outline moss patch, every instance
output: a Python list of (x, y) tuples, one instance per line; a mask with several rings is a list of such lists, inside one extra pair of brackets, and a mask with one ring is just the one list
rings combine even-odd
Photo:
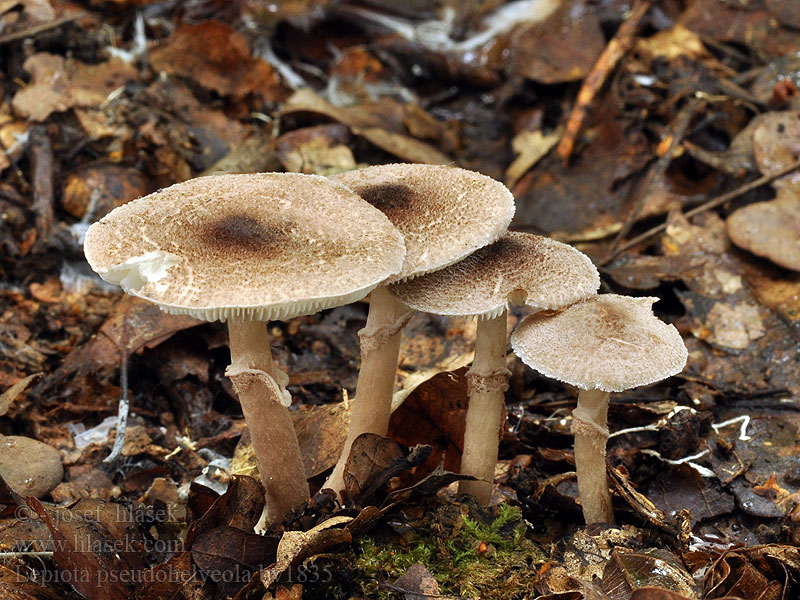
[(538, 568), (548, 557), (534, 542), (525, 537), (526, 527), (518, 508), (507, 505), (480, 508), (473, 503), (439, 505), (418, 519), (403, 523), (395, 521), (395, 529), (402, 532), (399, 536), (385, 532), (360, 540), (347, 552), (334, 558), (329, 567), (335, 572), (346, 573), (349, 584), (338, 590), (326, 587), (327, 598), (349, 598), (348, 592), (359, 591), (371, 598), (389, 599), (403, 597), (381, 584), (391, 583), (415, 563), (423, 564), (438, 582), (441, 594), (470, 598), (513, 598), (535, 597), (534, 588)]

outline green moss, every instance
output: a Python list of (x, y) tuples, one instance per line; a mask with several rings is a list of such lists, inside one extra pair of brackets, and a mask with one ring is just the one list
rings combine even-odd
[[(538, 546), (525, 536), (526, 528), (518, 508), (506, 505), (485, 508), (466, 503), (441, 505), (417, 521), (404, 524), (402, 536), (375, 536), (362, 539), (348, 552), (335, 558), (330, 567), (340, 573), (346, 570), (351, 592), (356, 590), (371, 598), (391, 599), (403, 597), (382, 584), (394, 582), (415, 562), (424, 565), (438, 582), (441, 594), (469, 598), (497, 598), (512, 599), (536, 596), (533, 589), (538, 567), (547, 557)], [(327, 589), (328, 598), (348, 597), (343, 590)]]

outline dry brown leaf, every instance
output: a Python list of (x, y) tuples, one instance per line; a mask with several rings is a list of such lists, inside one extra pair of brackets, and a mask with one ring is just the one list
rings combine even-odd
[(74, 107), (86, 107), (95, 108), (105, 101), (112, 92), (137, 76), (136, 68), (116, 57), (94, 66), (47, 53), (38, 53), (29, 57), (22, 67), (31, 75), (32, 83), (15, 94), (11, 104), (16, 113), (37, 122), (44, 121), (50, 114), (67, 110)]
[(560, 7), (542, 22), (520, 28), (512, 34), (510, 45), (511, 58), (508, 64), (511, 72), (542, 83), (549, 84), (580, 80), (588, 74), (606, 46), (606, 41), (598, 19), (592, 12), (582, 9), (580, 0), (568, 0), (561, 3)]
[(516, 135), (512, 142), (512, 147), (517, 156), (505, 173), (506, 185), (511, 188), (516, 184), (519, 179), (557, 144), (563, 131), (562, 127), (546, 135), (539, 131), (523, 131)]
[(339, 108), (333, 105), (309, 88), (304, 88), (294, 93), (284, 104), (278, 114), (283, 115), (308, 112), (322, 115), (348, 126), (353, 134), (360, 136), (382, 149), (408, 162), (414, 162), (434, 164), (451, 164), (453, 160), (429, 144), (406, 135), (376, 126), (376, 121), (365, 109), (363, 105), (350, 108)]
[(337, 516), (324, 521), (306, 532), (300, 531), (287, 531), (282, 536), (277, 549), (277, 562), (261, 572), (261, 580), (265, 587), (270, 588), (286, 570), (301, 563), (305, 560), (323, 552), (334, 546), (352, 541), (352, 532), (344, 526), (353, 521), (353, 517)]
[(153, 69), (192, 79), (203, 87), (215, 91), (224, 96), (243, 97), (253, 93), (266, 101), (277, 102), (283, 97), (283, 89), (276, 73), (269, 63), (253, 57), (245, 37), (228, 25), (212, 20), (193, 25), (185, 24), (163, 43), (151, 51), (150, 58)]
[(707, 61), (711, 56), (698, 35), (680, 25), (675, 25), (669, 29), (661, 31), (650, 37), (637, 39), (634, 50), (648, 55), (653, 58), (662, 58), (668, 60), (673, 60), (682, 56), (694, 59)]
[(0, 395), (0, 416), (6, 415), (12, 403), (26, 390), (30, 383), (39, 377), (43, 373), (35, 373), (24, 378), (13, 385), (1, 394)]

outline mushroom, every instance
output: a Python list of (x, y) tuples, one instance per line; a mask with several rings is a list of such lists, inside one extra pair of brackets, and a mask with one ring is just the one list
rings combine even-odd
[(462, 473), (476, 477), (477, 481), (461, 481), (458, 492), (472, 494), (486, 505), (490, 499), (498, 451), (498, 440), (503, 417), (504, 397), (509, 373), (505, 364), (507, 340), (507, 310), (511, 302), (540, 310), (560, 308), (596, 293), (599, 286), (599, 274), (589, 258), (572, 247), (545, 237), (522, 233), (506, 233), (500, 240), (477, 251), (458, 263), (410, 281), (389, 286), (390, 291), (405, 304), (414, 309), (449, 316), (475, 316), (479, 319), (473, 364), (467, 374), (469, 394), (461, 469)]
[(226, 372), (239, 398), (250, 431), (267, 500), (265, 518), (270, 524), (283, 518), (287, 511), (305, 500), (309, 493), (298, 443), (288, 409), (292, 399), (286, 389), (288, 376), (273, 364), (265, 321), (290, 318), (357, 301), (401, 267), (405, 252), (402, 237), (386, 217), (345, 187), (315, 175), (272, 174), (207, 176), (180, 183), (117, 208), (87, 230), (84, 249), (90, 266), (105, 280), (119, 285), (128, 293), (156, 303), (168, 313), (186, 314), (208, 321), (227, 321), (232, 361)]
[(511, 336), (512, 348), (524, 363), (544, 375), (580, 388), (577, 407), (573, 411), (574, 454), (581, 505), (586, 522), (615, 522), (606, 475), (605, 452), (608, 437), (607, 416), (609, 394), (656, 382), (680, 372), (687, 361), (687, 350), (676, 328), (658, 319), (652, 312), (652, 305), (659, 299), (652, 297), (633, 298), (612, 294), (605, 294), (588, 298), (553, 315), (542, 313), (532, 315), (523, 320)]
[[(480, 248), (497, 240), (506, 230), (515, 211), (513, 196), (504, 185), (482, 174), (454, 167), (417, 164), (388, 164), (343, 173), (332, 178), (353, 190), (374, 206), (384, 212), (404, 236), (407, 253), (402, 269), (385, 283), (401, 281), (440, 269), (458, 261)], [(383, 287), (379, 287), (370, 295), (370, 306), (366, 326), (360, 333), (362, 359), (350, 427), (340, 459), (324, 486), (338, 493), (344, 489), (343, 472), (353, 441), (360, 435), (367, 432), (382, 435), (387, 433), (399, 354), (401, 330), (410, 316), (409, 310)]]

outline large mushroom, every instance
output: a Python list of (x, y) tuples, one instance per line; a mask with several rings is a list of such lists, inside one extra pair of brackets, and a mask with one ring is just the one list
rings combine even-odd
[(652, 297), (633, 298), (612, 294), (603, 294), (586, 299), (555, 314), (537, 313), (524, 319), (511, 335), (512, 348), (524, 363), (544, 375), (580, 388), (577, 407), (573, 411), (574, 454), (581, 505), (587, 523), (599, 522), (614, 523), (614, 517), (606, 475), (605, 453), (608, 438), (607, 417), (609, 394), (656, 382), (680, 372), (685, 365), (688, 353), (680, 335), (674, 327), (658, 319), (652, 312), (652, 305), (659, 299)]
[(489, 503), (498, 453), (498, 440), (503, 417), (504, 393), (507, 388), (508, 372), (505, 365), (507, 338), (507, 309), (511, 303), (525, 305), (538, 311), (560, 308), (596, 293), (599, 286), (599, 274), (589, 258), (572, 247), (545, 237), (521, 233), (507, 233), (498, 241), (477, 251), (461, 261), (438, 271), (389, 287), (390, 291), (408, 306), (417, 310), (452, 316), (475, 316), (479, 318), (474, 361), (468, 373), (469, 400), (461, 468), (462, 473), (476, 477), (477, 481), (461, 481), (459, 492), (473, 494), (484, 504)]
[[(497, 240), (506, 230), (514, 214), (514, 197), (503, 184), (482, 174), (454, 167), (417, 164), (391, 164), (370, 167), (340, 174), (332, 178), (354, 191), (385, 214), (404, 236), (407, 253), (401, 270), (385, 283), (401, 281), (441, 269), (462, 259), (478, 249)], [(362, 433), (387, 434), (399, 353), (401, 331), (409, 315), (409, 310), (382, 286), (372, 292), (366, 326), (360, 333), (362, 359), (350, 427), (341, 456), (324, 486), (338, 493), (344, 489), (344, 469), (353, 441)]]
[(287, 406), (292, 402), (285, 386), (289, 378), (273, 364), (265, 321), (289, 318), (356, 301), (400, 269), (405, 253), (402, 237), (384, 215), (343, 186), (318, 176), (276, 173), (251, 175), (224, 175), (204, 177), (177, 184), (117, 208), (87, 230), (84, 249), (90, 266), (105, 280), (120, 285), (128, 293), (156, 303), (166, 312), (192, 315), (206, 321), (227, 321), (232, 361), (226, 373), (233, 383), (251, 434), (261, 477), (266, 490), (266, 520), (270, 523), (281, 520), (288, 510), (305, 500), (309, 493), (299, 447)]

